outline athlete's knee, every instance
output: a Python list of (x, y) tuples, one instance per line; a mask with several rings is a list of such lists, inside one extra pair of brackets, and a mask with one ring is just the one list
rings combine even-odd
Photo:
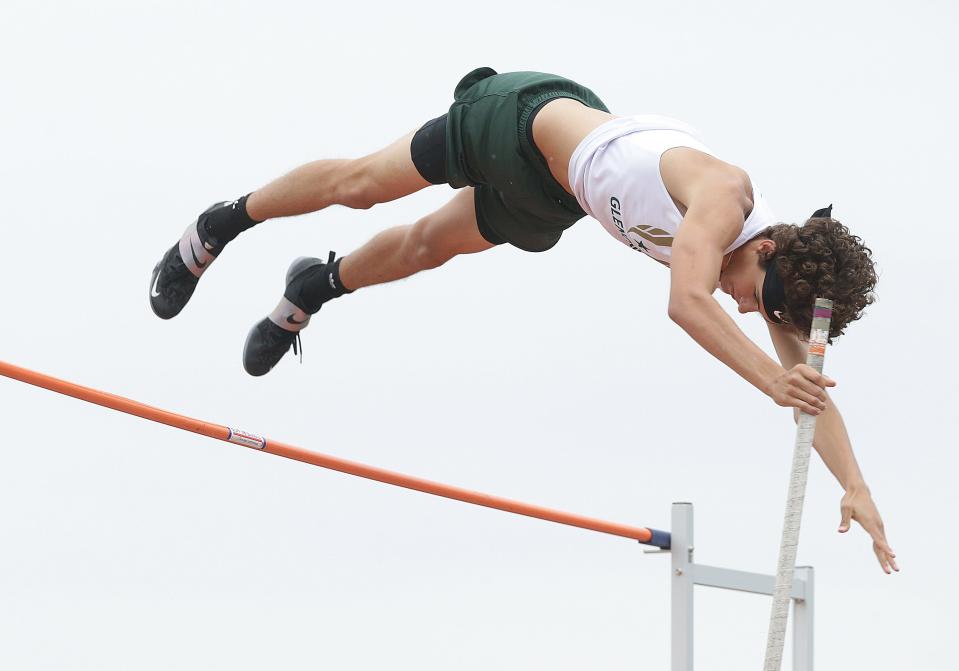
[(441, 266), (458, 253), (451, 247), (445, 237), (438, 234), (430, 216), (421, 219), (413, 225), (407, 234), (407, 245), (408, 257), (413, 266), (418, 270), (432, 269)]
[(341, 175), (336, 187), (336, 202), (352, 209), (368, 209), (384, 201), (378, 194), (377, 183), (373, 177), (369, 168), (361, 158), (350, 161), (343, 166)]

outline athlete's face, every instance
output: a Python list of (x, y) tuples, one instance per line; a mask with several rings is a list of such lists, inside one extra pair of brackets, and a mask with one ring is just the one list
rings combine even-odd
[(762, 305), (762, 287), (766, 272), (762, 266), (762, 254), (775, 251), (775, 242), (767, 239), (758, 239), (750, 242), (732, 252), (725, 269), (720, 275), (719, 285), (721, 290), (732, 297), (736, 302), (740, 313), (758, 312), (769, 322)]

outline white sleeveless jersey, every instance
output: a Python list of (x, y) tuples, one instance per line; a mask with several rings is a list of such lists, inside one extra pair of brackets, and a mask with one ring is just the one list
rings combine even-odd
[[(715, 156), (701, 141), (697, 131), (683, 122), (659, 115), (638, 115), (614, 119), (596, 128), (578, 145), (571, 158), (569, 166), (569, 182), (580, 205), (586, 213), (598, 220), (610, 234), (624, 244), (668, 265), (671, 258), (671, 246), (684, 218), (667, 191), (659, 169), (661, 155), (673, 147), (688, 147)], [(740, 234), (724, 253), (740, 247), (777, 220), (753, 182), (753, 208)]]

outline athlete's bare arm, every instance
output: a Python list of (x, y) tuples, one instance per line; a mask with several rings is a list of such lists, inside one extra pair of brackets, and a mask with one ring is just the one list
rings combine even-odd
[(667, 190), (686, 213), (672, 246), (669, 316), (704, 348), (780, 405), (794, 407), (816, 416), (826, 399), (824, 387), (833, 383), (810, 367), (800, 364), (787, 371), (747, 338), (712, 296), (720, 272), (725, 249), (737, 238), (752, 207), (748, 177), (742, 170), (695, 150), (681, 147), (669, 150), (662, 156), (660, 168)]
[[(887, 574), (894, 570), (898, 571), (895, 556), (886, 539), (883, 522), (856, 460), (841, 414), (830, 397), (826, 407), (817, 420), (813, 444), (823, 461), (845, 491), (841, 504), (841, 519), (839, 531), (845, 533), (850, 527), (850, 520), (856, 520), (872, 538), (874, 551), (881, 566)], [(783, 366), (789, 369), (805, 361), (807, 348), (792, 328), (767, 322), (771, 340)], [(794, 409), (794, 417), (798, 421), (799, 411)]]

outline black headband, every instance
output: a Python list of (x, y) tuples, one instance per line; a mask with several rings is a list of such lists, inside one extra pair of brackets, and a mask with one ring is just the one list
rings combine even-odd
[[(784, 285), (775, 261), (776, 257), (774, 256), (767, 261), (765, 278), (763, 283), (762, 294), (763, 307), (767, 317), (771, 321), (778, 324), (787, 323), (785, 304), (785, 296)], [(832, 204), (827, 207), (816, 210), (810, 218), (831, 218)]]
[(783, 282), (773, 256), (767, 263), (766, 272), (762, 289), (762, 298), (764, 310), (768, 319), (774, 323), (779, 324), (787, 323), (784, 316), (785, 310), (785, 295)]

